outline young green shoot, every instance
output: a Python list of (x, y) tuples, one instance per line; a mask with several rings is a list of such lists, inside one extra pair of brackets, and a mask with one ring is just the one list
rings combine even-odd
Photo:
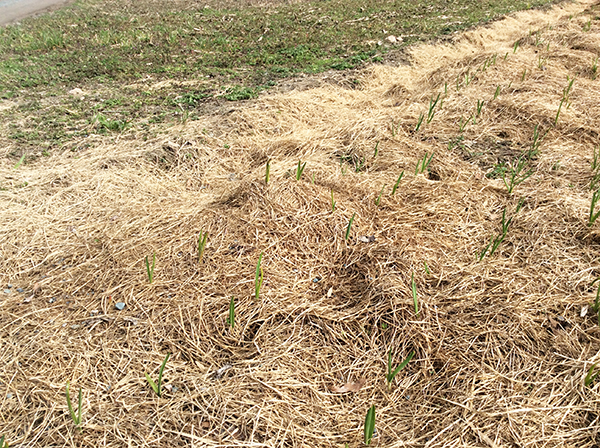
[(152, 264), (150, 265), (148, 256), (145, 257), (145, 263), (147, 272), (147, 276), (150, 284), (153, 282), (156, 257), (155, 253), (153, 252)]
[(584, 380), (584, 383), (585, 387), (591, 387), (591, 386), (598, 376), (600, 372), (600, 370), (594, 374), (594, 371), (597, 365), (596, 363), (590, 367)]
[(364, 441), (365, 445), (370, 445), (372, 440), (375, 429), (375, 425), (376, 409), (374, 404), (368, 411), (366, 415), (364, 426)]
[(417, 317), (419, 316), (419, 312), (418, 299), (417, 292), (416, 283), (414, 279), (414, 273), (412, 273), (411, 278), (412, 294), (414, 307), (415, 313)]
[(305, 161), (303, 165), (299, 159), (299, 161), (296, 170), (295, 177), (297, 181), (299, 181), (301, 177), (306, 166), (307, 162), (306, 163)]
[(404, 175), (404, 171), (402, 171), (392, 189), (392, 191), (391, 195), (394, 195), (400, 183), (400, 182)]
[(235, 305), (234, 296), (232, 296), (229, 305), (229, 313), (227, 321), (233, 331), (234, 328), (235, 322)]
[(461, 121), (459, 123), (459, 133), (462, 133), (464, 130), (469, 121), (468, 119), (466, 120), (464, 120), (464, 117), (461, 117)]
[(19, 160), (15, 165), (14, 168), (15, 170), (19, 168), (22, 164), (24, 161), (26, 157), (24, 153)]
[(502, 178), (505, 185), (507, 189), (509, 194), (512, 194), (514, 188), (518, 185), (523, 182), (533, 174), (533, 169), (526, 170), (526, 166), (528, 161), (525, 155), (521, 155), (517, 161), (513, 162), (513, 164), (507, 164), (505, 169), (502, 174)]
[(265, 176), (265, 182), (267, 185), (270, 179), (270, 175), (271, 159), (268, 159), (266, 163)]
[(433, 96), (430, 100), (427, 121), (428, 125), (431, 122), (435, 115), (435, 108), (439, 101), (441, 93), (439, 93), (434, 101)]
[(597, 56), (593, 59), (592, 63), (592, 67), (591, 69), (592, 75), (592, 80), (595, 80), (597, 76), (598, 66), (598, 56)]
[(332, 189), (331, 192), (331, 208), (332, 214), (335, 210), (336, 204), (336, 201), (334, 199), (334, 194)]
[(481, 114), (484, 103), (484, 100), (478, 100), (477, 103), (477, 110), (476, 117), (479, 117)]
[(521, 81), (524, 81), (527, 73), (527, 69), (525, 68), (523, 71), (521, 79)]
[(424, 114), (422, 113), (421, 113), (418, 120), (417, 124), (414, 130), (415, 133), (418, 132), (423, 122), (424, 118)]
[(413, 357), (415, 353), (413, 350), (406, 359), (393, 370), (392, 369), (392, 352), (390, 348), (388, 355), (388, 372), (386, 375), (388, 386), (388, 390), (391, 390), (393, 380), (396, 376), (410, 361)]
[(595, 283), (599, 282), (598, 285), (596, 295), (594, 302), (591, 306), (591, 309), (597, 314), (598, 324), (600, 327), (600, 277), (596, 279), (595, 279), (589, 287), (593, 287)]
[[(501, 231), (496, 237), (492, 237), (488, 244), (477, 257), (478, 261), (481, 261), (489, 251), (489, 257), (493, 256), (493, 255), (497, 249), (504, 240), (507, 234), (509, 227), (512, 222), (514, 215), (507, 220), (506, 217), (506, 208), (504, 208), (502, 216)], [(524, 199), (521, 199), (518, 204), (515, 211), (515, 215), (519, 212), (522, 207), (524, 203)]]
[(500, 86), (499, 84), (496, 88), (493, 99), (496, 100), (500, 93)]
[(591, 202), (588, 226), (592, 226), (600, 215), (600, 211), (596, 212), (595, 211), (595, 210), (598, 200), (600, 200), (600, 190), (595, 190), (593, 194)]
[(587, 22), (585, 23), (582, 29), (583, 32), (589, 32), (591, 28), (591, 19)]
[(427, 275), (431, 275), (431, 273), (429, 268), (427, 262), (424, 261), (424, 268)]
[(201, 229), (201, 231), (198, 238), (198, 262), (201, 263), (202, 261), (206, 245), (208, 236), (208, 231), (204, 232)]
[(425, 172), (425, 171), (428, 167), (434, 156), (433, 152), (429, 158), (428, 157), (428, 153), (426, 152), (425, 156), (421, 159), (418, 162), (415, 171), (415, 175), (421, 174)]
[(263, 252), (261, 252), (256, 266), (255, 275), (255, 299), (258, 300), (260, 292), (260, 290), (262, 286), (264, 278), (264, 275), (262, 266), (262, 262)]
[[(70, 385), (67, 380), (66, 387), (66, 396), (67, 404), (69, 411), (71, 417), (76, 428), (78, 428), (81, 433), (82, 429), (81, 426), (82, 416), (82, 387), (79, 388), (78, 399), (78, 409), (76, 414), (73, 408), (70, 395)], [(2, 445), (0, 442), (0, 448)]]
[(375, 146), (373, 158), (377, 158), (379, 151), (378, 146), (379, 148), (379, 143), (381, 142), (377, 141)]
[(527, 153), (527, 158), (530, 160), (537, 157), (539, 153), (539, 148), (543, 139), (548, 132), (548, 130), (542, 135), (540, 135), (539, 126), (535, 124), (534, 129), (533, 140), (531, 145)]
[(513, 53), (517, 53), (516, 52), (520, 44), (518, 40), (514, 43), (513, 48)]
[(347, 241), (349, 237), (350, 233), (351, 227), (355, 218), (356, 213), (353, 213), (353, 214), (348, 224), (345, 235), (345, 240)]
[(146, 371), (145, 374), (148, 383), (157, 396), (161, 398), (162, 390), (162, 380), (163, 372), (165, 368), (167, 362), (171, 354), (172, 353), (167, 353), (166, 357), (161, 365), (159, 371), (159, 375), (156, 384)]
[(384, 184), (378, 196), (375, 201), (376, 206), (378, 206), (380, 205), (380, 201), (385, 187), (386, 185)]
[(0, 448), (9, 448), (9, 446), (8, 442), (5, 442), (5, 436), (3, 435), (1, 436), (0, 437)]

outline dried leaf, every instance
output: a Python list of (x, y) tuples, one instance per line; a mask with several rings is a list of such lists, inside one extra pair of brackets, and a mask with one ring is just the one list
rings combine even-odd
[(330, 298), (332, 296), (333, 292), (333, 287), (330, 287), (327, 293), (327, 297)]
[(331, 385), (330, 390), (335, 393), (341, 393), (356, 392), (360, 390), (364, 385), (366, 380), (363, 378), (361, 379), (360, 379), (356, 382), (347, 383), (341, 386), (332, 386)]
[(359, 242), (366, 243), (370, 243), (375, 241), (375, 236), (373, 235), (371, 236), (360, 236), (358, 239)]
[(587, 315), (589, 307), (590, 306), (586, 305), (581, 308), (580, 317), (585, 317)]

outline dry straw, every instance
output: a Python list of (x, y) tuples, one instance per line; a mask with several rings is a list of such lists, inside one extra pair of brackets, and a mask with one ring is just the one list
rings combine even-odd
[[(132, 132), (118, 143), (105, 139), (74, 158), (70, 151), (23, 163), (17, 169), (6, 148), (0, 158), (0, 275), (3, 286), (0, 290), (0, 433), (11, 446), (120, 446), (359, 447), (364, 441), (365, 411), (376, 405), (377, 419), (371, 445), (390, 447), (597, 447), (600, 395), (588, 369), (599, 362), (600, 330), (595, 313), (585, 311), (596, 294), (589, 285), (600, 275), (599, 223), (588, 226), (593, 173), (589, 166), (600, 134), (600, 87), (592, 63), (600, 52), (599, 6), (587, 1), (560, 4), (547, 11), (526, 12), (456, 36), (449, 43), (414, 47), (407, 53), (412, 65), (367, 67), (357, 90), (325, 83), (311, 90), (267, 95), (230, 114), (188, 123), (146, 142)], [(501, 167), (513, 165), (531, 148), (536, 130), (549, 130), (527, 163), (534, 172), (507, 193)], [(521, 198), (524, 204), (493, 256), (477, 261), (476, 255), (500, 229), (502, 209), (514, 210)], [(76, 431), (63, 395), (66, 380), (83, 388), (84, 432)], [(166, 353), (172, 353), (159, 398), (141, 373)], [(416, 355), (398, 374), (390, 393), (385, 383), (388, 349)], [(139, 262), (155, 250), (161, 262), (150, 285)], [(210, 229), (210, 256), (198, 254), (198, 229)], [(314, 183), (296, 180), (298, 160), (308, 165)], [(436, 155), (420, 176), (412, 174), (423, 153)], [(568, 77), (575, 80), (555, 121)], [(418, 286), (418, 317), (414, 308), (411, 277)], [(378, 206), (372, 197), (385, 184), (395, 187), (383, 193)], [(329, 387), (360, 383), (341, 395)], [(235, 295), (235, 332), (228, 304)], [(345, 238), (350, 216), (356, 216), (350, 234)], [(413, 133), (421, 113), (425, 124)], [(128, 304), (123, 310), (114, 309), (116, 301)]]

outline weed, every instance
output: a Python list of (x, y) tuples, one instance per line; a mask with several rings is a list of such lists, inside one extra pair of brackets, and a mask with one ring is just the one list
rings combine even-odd
[(435, 153), (432, 153), (430, 157), (428, 159), (428, 152), (426, 152), (425, 156), (421, 159), (417, 163), (415, 171), (415, 175), (424, 173), (427, 168), (428, 170), (428, 167), (433, 158)]
[(304, 162), (304, 164), (301, 163), (301, 161), (299, 161), (296, 170), (295, 177), (297, 181), (299, 181), (301, 177), (306, 166), (307, 162)]
[(474, 119), (474, 120), (480, 116), (481, 114), (484, 103), (484, 100), (478, 100), (477, 103), (476, 113)]
[(583, 32), (589, 32), (591, 28), (591, 19), (587, 22), (585, 23), (582, 29)]
[(232, 296), (229, 305), (229, 313), (228, 317), (227, 322), (230, 325), (231, 329), (234, 329), (235, 321), (235, 307), (234, 296)]
[(392, 369), (392, 352), (390, 348), (388, 355), (388, 372), (386, 376), (387, 381), (388, 385), (388, 390), (391, 390), (392, 382), (396, 376), (410, 361), (413, 357), (415, 353), (413, 350), (406, 359), (393, 370)]
[(557, 112), (554, 123), (555, 128), (556, 127), (563, 104), (565, 102), (565, 98), (563, 98), (560, 103)]
[(435, 108), (440, 98), (440, 94), (439, 92), (435, 100), (433, 100), (433, 96), (430, 100), (427, 121), (428, 125), (431, 122), (435, 115)]
[(150, 265), (149, 260), (147, 255), (145, 258), (145, 262), (147, 273), (148, 279), (150, 284), (153, 282), (154, 272), (156, 257), (154, 251), (153, 254), (152, 265)]
[(386, 185), (384, 184), (378, 196), (375, 201), (376, 206), (379, 206), (382, 194), (384, 189)]
[(101, 131), (107, 130), (114, 132), (122, 132), (130, 126), (130, 122), (125, 120), (111, 120), (107, 119), (104, 115), (100, 114), (95, 116), (93, 123), (98, 123)]
[(508, 52), (506, 52), (503, 58), (506, 62), (508, 56)]
[(499, 84), (496, 88), (493, 99), (497, 99), (497, 98), (500, 93), (500, 86)]
[(597, 76), (598, 66), (598, 56), (597, 56), (593, 59), (592, 63), (592, 67), (591, 69), (592, 75), (592, 80), (595, 80)]
[(204, 232), (201, 230), (200, 234), (199, 234), (197, 247), (198, 251), (198, 262), (201, 264), (204, 253), (207, 241), (208, 235), (208, 231)]
[(336, 204), (336, 201), (334, 199), (334, 194), (332, 189), (331, 192), (331, 208), (332, 214), (335, 210)]
[(448, 85), (447, 81), (446, 83), (445, 81), (444, 88), (444, 94), (447, 95)]
[(266, 163), (265, 174), (265, 182), (267, 185), (270, 179), (270, 175), (271, 159), (268, 159)]
[(588, 225), (589, 226), (591, 227), (600, 215), (600, 211), (599, 211), (595, 213), (595, 208), (597, 203), (600, 198), (600, 190), (595, 190), (593, 194), (591, 202), (589, 218)]
[(412, 295), (415, 313), (417, 317), (419, 316), (419, 312), (418, 301), (416, 283), (414, 279), (414, 273), (412, 273), (411, 278)]
[(512, 192), (515, 187), (523, 182), (533, 174), (533, 170), (532, 168), (525, 170), (528, 160), (525, 155), (521, 155), (513, 164), (507, 164), (503, 167), (506, 169), (502, 172), (502, 178), (505, 185), (510, 195)]
[(345, 235), (345, 240), (347, 241), (349, 237), (350, 233), (351, 227), (355, 218), (356, 213), (353, 213), (353, 214), (348, 224)]
[(375, 405), (372, 405), (368, 411), (366, 415), (364, 426), (364, 441), (365, 445), (370, 445), (372, 440), (375, 428), (375, 424), (376, 410)]
[[(66, 396), (67, 404), (69, 411), (71, 417), (76, 428), (78, 428), (81, 433), (82, 430), (81, 426), (82, 416), (82, 387), (79, 388), (78, 397), (78, 409), (76, 414), (73, 408), (70, 395), (70, 385), (67, 380), (66, 387), (66, 393), (65, 391)], [(4, 445), (0, 442), (0, 447)]]
[(424, 114), (422, 113), (421, 113), (418, 120), (417, 124), (414, 130), (415, 133), (418, 132), (423, 122), (424, 118)]
[(255, 277), (255, 299), (258, 300), (261, 288), (263, 283), (264, 277), (263, 269), (261, 264), (262, 262), (263, 252), (261, 252), (256, 266)]
[(172, 353), (167, 353), (167, 354), (159, 369), (159, 375), (156, 384), (146, 371), (145, 376), (149, 385), (150, 385), (152, 389), (158, 397), (161, 397), (162, 391), (162, 378), (164, 369), (169, 358)]
[(246, 100), (256, 98), (258, 94), (261, 89), (259, 87), (255, 88), (238, 86), (234, 86), (226, 90), (226, 92), (224, 96), (227, 100), (232, 101)]
[(592, 365), (588, 371), (584, 380), (584, 383), (585, 387), (590, 387), (599, 375), (600, 371), (596, 372), (595, 374), (593, 373), (597, 365), (596, 363)]
[(391, 194), (394, 195), (398, 187), (400, 182), (404, 175), (404, 171), (402, 171), (393, 187), (392, 192)]

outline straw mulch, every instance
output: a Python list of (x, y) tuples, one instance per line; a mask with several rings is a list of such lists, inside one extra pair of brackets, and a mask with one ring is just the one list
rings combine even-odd
[[(600, 79), (594, 79), (593, 61), (600, 53), (599, 2), (562, 3), (548, 11), (523, 12), (491, 25), (456, 36), (453, 43), (412, 48), (409, 67), (374, 66), (366, 69), (356, 90), (331, 85), (263, 97), (229, 114), (168, 129), (153, 141), (138, 141), (132, 133), (82, 152), (68, 151), (15, 168), (7, 147), (1, 157), (0, 226), (0, 432), (13, 447), (69, 446), (144, 447), (206, 446), (361, 447), (364, 417), (370, 405), (376, 405), (375, 447), (599, 447), (600, 385), (583, 385), (587, 370), (600, 359), (600, 326), (591, 307), (600, 270), (600, 224), (588, 225), (592, 155), (600, 142)], [(536, 124), (543, 140), (527, 164), (534, 172), (510, 194), (495, 172), (531, 149)], [(71, 422), (64, 393), (69, 380), (75, 403), (79, 386), (83, 392), (82, 433)], [(162, 398), (157, 397), (146, 382), (144, 371), (156, 379), (166, 353), (173, 353), (165, 368)], [(414, 357), (387, 389), (385, 376), (389, 352), (395, 367), (414, 350)], [(509, 230), (493, 256), (477, 256), (501, 230), (504, 210)], [(254, 298), (256, 265), (261, 253), (264, 281), (258, 299)], [(210, 234), (202, 262), (198, 262), (197, 239), (202, 230)], [(415, 175), (415, 167), (424, 154), (435, 154), (425, 174)], [(144, 259), (157, 254), (153, 283), (148, 281)], [(428, 105), (439, 94), (443, 103), (428, 124)], [(235, 301), (235, 328), (226, 324), (231, 296)], [(301, 180), (295, 181), (297, 161), (307, 162)], [(575, 80), (555, 120), (570, 77)], [(265, 184), (265, 164), (271, 159), (270, 182)], [(416, 287), (418, 315), (412, 296), (412, 278)], [(420, 130), (414, 133), (421, 112), (426, 115)], [(390, 191), (404, 170), (396, 194)]]

